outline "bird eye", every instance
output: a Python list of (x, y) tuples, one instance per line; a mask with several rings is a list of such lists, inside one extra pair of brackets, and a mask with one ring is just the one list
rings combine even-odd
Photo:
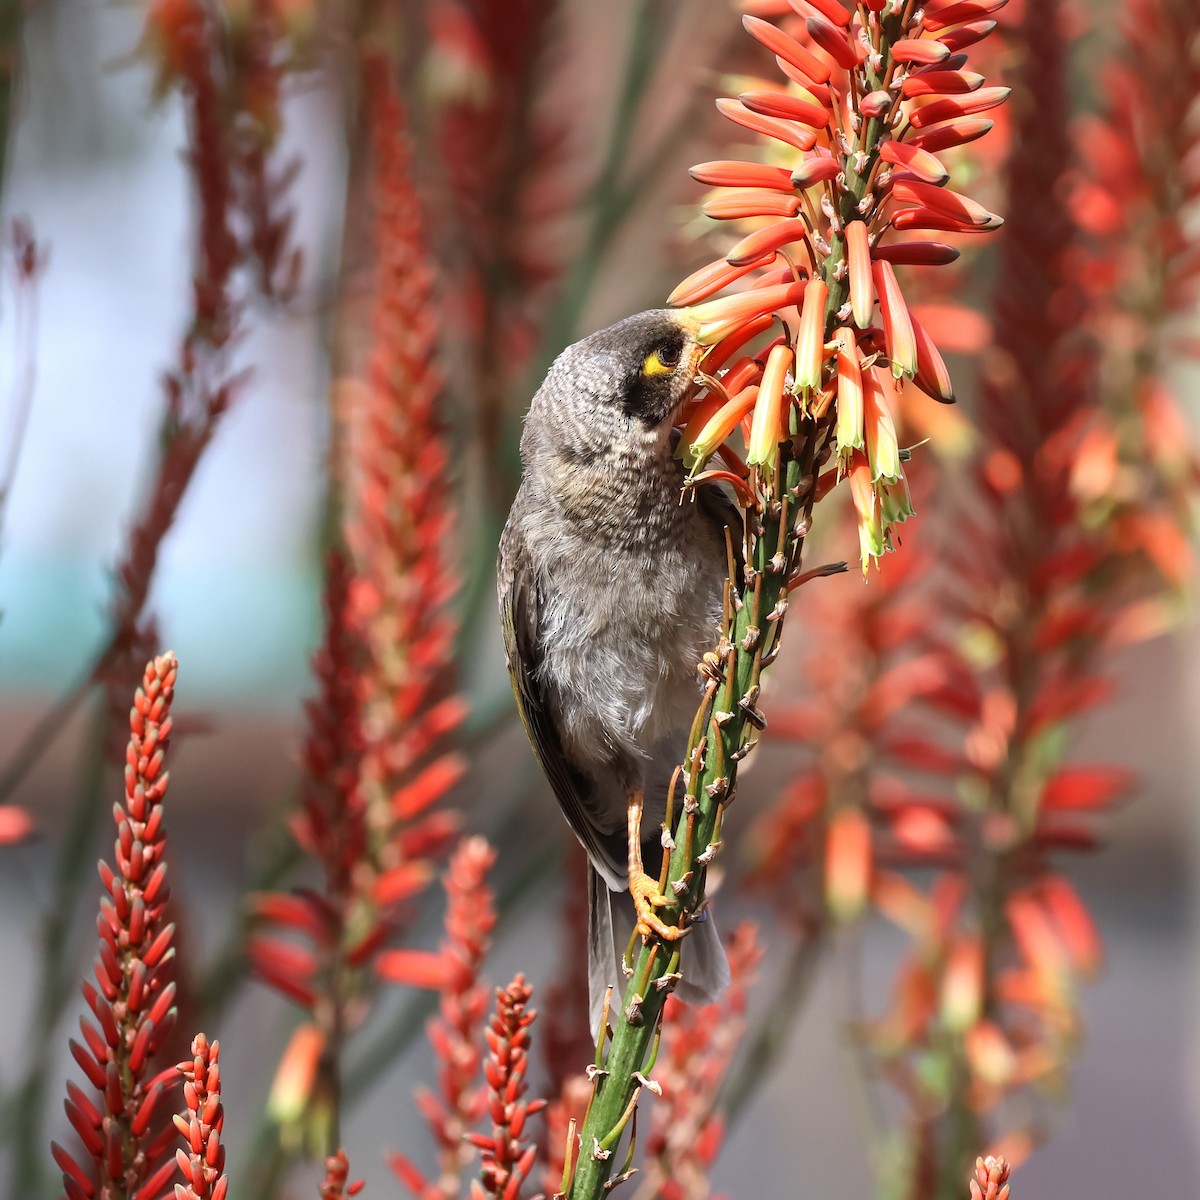
[(643, 364), (643, 374), (647, 376), (658, 376), (671, 374), (680, 363), (682, 355), (681, 347), (674, 344), (665, 344), (655, 349), (645, 360)]

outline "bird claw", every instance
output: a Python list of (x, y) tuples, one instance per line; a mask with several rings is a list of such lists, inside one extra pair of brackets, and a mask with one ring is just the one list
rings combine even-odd
[(668, 941), (679, 941), (687, 931), (677, 926), (666, 925), (654, 912), (654, 908), (672, 907), (674, 902), (660, 891), (657, 880), (642, 872), (631, 877), (629, 887), (637, 913), (636, 931), (645, 939), (655, 936)]

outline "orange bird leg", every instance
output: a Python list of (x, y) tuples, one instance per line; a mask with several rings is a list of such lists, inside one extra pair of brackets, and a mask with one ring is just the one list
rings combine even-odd
[(674, 903), (660, 891), (658, 881), (648, 876), (644, 870), (641, 849), (641, 823), (643, 796), (641, 790), (630, 793), (627, 809), (629, 890), (634, 902), (638, 918), (636, 931), (647, 939), (653, 935), (669, 941), (680, 940), (687, 930), (665, 924), (654, 912), (654, 908), (669, 907)]

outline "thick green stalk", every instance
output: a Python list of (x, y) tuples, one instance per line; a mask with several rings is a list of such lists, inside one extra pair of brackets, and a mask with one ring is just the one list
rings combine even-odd
[[(702, 906), (706, 867), (719, 846), (721, 819), (734, 794), (738, 761), (747, 753), (764, 721), (757, 707), (761, 671), (777, 650), (779, 629), (787, 604), (788, 583), (798, 566), (815, 494), (815, 476), (826, 451), (827, 423), (804, 418), (794, 440), (799, 457), (784, 453), (761, 512), (748, 513), (746, 579), (740, 595), (731, 590), (719, 652), (719, 677), (709, 684), (694, 724), (685, 762), (683, 804), (675, 825), (666, 892), (680, 897), (678, 907), (659, 911), (668, 924)], [(682, 955), (686, 965), (687, 946), (653, 939), (641, 947), (581, 1134), (581, 1148), (569, 1194), (573, 1200), (601, 1197), (620, 1158), (617, 1151), (653, 1062), (663, 1009)]]

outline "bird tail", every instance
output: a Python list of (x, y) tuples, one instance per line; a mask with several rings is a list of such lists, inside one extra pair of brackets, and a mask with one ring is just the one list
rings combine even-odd
[[(613, 987), (612, 1011), (618, 1012), (627, 980), (621, 961), (635, 928), (636, 914), (629, 892), (614, 893), (589, 862), (588, 871), (589, 901), (589, 1002), (592, 1037), (598, 1037), (607, 989)], [(705, 919), (693, 925), (683, 944), (681, 962), (682, 977), (673, 993), (686, 1003), (700, 1005), (716, 1002), (730, 981), (729, 964), (712, 916), (708, 911)]]

